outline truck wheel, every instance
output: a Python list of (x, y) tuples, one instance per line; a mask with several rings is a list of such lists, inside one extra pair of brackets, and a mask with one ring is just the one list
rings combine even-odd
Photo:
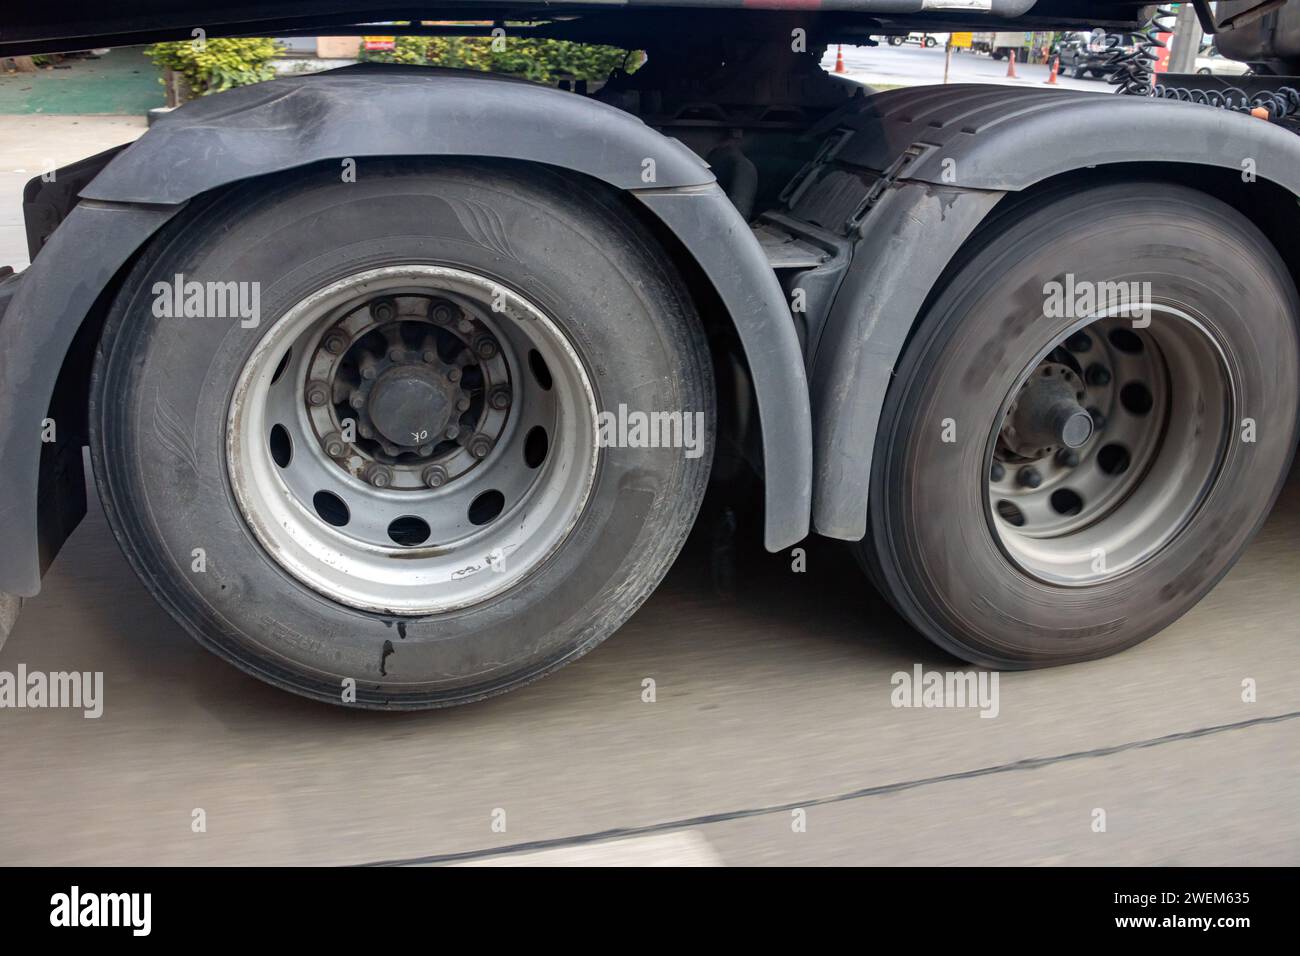
[[(124, 553), (150, 591), (200, 644), (266, 682), (319, 700), (380, 708), (421, 708), (465, 702), (520, 686), (582, 655), (614, 631), (647, 597), (678, 553), (702, 499), (712, 457), (713, 387), (702, 325), (670, 263), (613, 199), (555, 173), (495, 165), (406, 166), (373, 161), (345, 184), (334, 171), (236, 187), (165, 230), (132, 270), (108, 317), (93, 376), (92, 451), (101, 498)], [(637, 415), (664, 413), (654, 448), (634, 431)], [(631, 424), (610, 429), (607, 412)]]
[(971, 251), (954, 263), (908, 346), (885, 404), (877, 437), (869, 503), (870, 532), (859, 547), (899, 611), (936, 644), (969, 661), (1001, 669), (1047, 666), (1101, 657), (1134, 645), (1169, 625), (1199, 601), (1232, 566), (1265, 518), (1287, 474), (1297, 440), (1297, 290), (1273, 246), (1243, 215), (1208, 195), (1173, 185), (1126, 184), (1086, 190), (1041, 205), (1026, 217), (1011, 216), (967, 245)]

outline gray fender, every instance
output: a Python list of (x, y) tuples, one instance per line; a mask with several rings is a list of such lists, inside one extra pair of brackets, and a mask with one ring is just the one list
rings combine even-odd
[(507, 78), (459, 71), (367, 66), (274, 81), (198, 100), (160, 120), (139, 140), (121, 152), (80, 192), (81, 201), (50, 236), (25, 273), (0, 321), (0, 400), (8, 412), (0, 418), (0, 484), (7, 492), (0, 506), (0, 591), (31, 597), (40, 589), (37, 505), (41, 422), (50, 405), (53, 384), (78, 328), (124, 264), (192, 198), (225, 184), (323, 161), (355, 160), (362, 176), (366, 157), (461, 156), (505, 158), (546, 164), (584, 174), (635, 195), (676, 236), (712, 283), (736, 327), (755, 384), (765, 461), (780, 463), (766, 469), (765, 541), (772, 551), (792, 544), (807, 535), (812, 482), (811, 419), (802, 355), (782, 290), (757, 241), (698, 156), (624, 112), (579, 96)]
[[(805, 172), (806, 186), (793, 190), (787, 213), (828, 227), (833, 221), (853, 243), (853, 260), (809, 361), (814, 423), (814, 528), (827, 536), (858, 541), (866, 532), (866, 504), (876, 430), (887, 389), (909, 333), (925, 301), (951, 259), (1005, 194), (1080, 168), (1123, 163), (1183, 163), (1243, 170), (1243, 160), (1253, 160), (1255, 175), (1300, 195), (1300, 138), (1272, 124), (1240, 114), (1190, 104), (1102, 93), (1018, 89), (973, 84), (888, 91), (851, 106), (822, 124), (832, 142), (818, 165)], [(859, 192), (844, 187), (853, 176), (865, 183)]]

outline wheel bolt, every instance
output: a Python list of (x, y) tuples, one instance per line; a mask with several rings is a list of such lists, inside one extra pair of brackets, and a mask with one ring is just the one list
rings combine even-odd
[(477, 436), (471, 440), (468, 447), (472, 456), (477, 459), (483, 459), (489, 454), (493, 446), (491, 440), (484, 436)]
[(1017, 481), (1023, 486), (1030, 488), (1036, 488), (1040, 486), (1042, 482), (1042, 478), (1039, 472), (1034, 467), (1024, 467), (1017, 473)]
[(445, 324), (451, 321), (453, 314), (451, 307), (443, 303), (439, 303), (433, 307), (430, 313), (430, 317), (436, 324)]
[(1085, 377), (1088, 384), (1098, 386), (1104, 386), (1110, 383), (1111, 379), (1111, 374), (1106, 367), (1098, 363), (1094, 363), (1088, 367), (1085, 373)]
[(1056, 459), (1059, 464), (1065, 467), (1072, 468), (1077, 466), (1079, 462), (1079, 455), (1073, 448), (1061, 448), (1056, 455)]
[(1066, 348), (1073, 352), (1085, 352), (1090, 350), (1092, 345), (1092, 339), (1085, 333), (1081, 331), (1073, 334), (1065, 341)]
[(1000, 481), (1005, 477), (1005, 469), (1002, 463), (994, 460), (990, 469), (990, 479), (995, 482)]
[(347, 344), (347, 337), (341, 332), (336, 330), (329, 333), (324, 340), (324, 347), (330, 354), (339, 355), (345, 351)]
[(458, 411), (464, 411), (468, 410), (471, 404), (471, 399), (467, 396), (463, 396), (458, 398), (455, 406)]
[(458, 368), (454, 368), (448, 371), (448, 377), (449, 381), (456, 383), (460, 381), (462, 377), (462, 371)]
[(507, 409), (511, 403), (511, 394), (509, 390), (503, 387), (494, 390), (491, 394), (489, 400), (490, 407), (499, 411)]
[(324, 406), (329, 399), (329, 388), (324, 382), (314, 382), (309, 385), (306, 395), (309, 404), (315, 407)]
[(324, 440), (324, 449), (329, 458), (338, 460), (344, 457), (347, 450), (347, 445), (344, 441), (339, 433), (330, 433)]
[(473, 325), (472, 321), (466, 318), (462, 318), (457, 324), (457, 329), (463, 333), (470, 333), (473, 329)]
[(401, 362), (403, 359), (405, 354), (403, 350), (399, 348), (394, 348), (389, 351), (388, 356), (391, 361), (396, 362)]
[(1092, 420), (1095, 431), (1099, 431), (1105, 427), (1107, 419), (1100, 409), (1094, 406), (1089, 406), (1087, 411)]
[(438, 357), (436, 351), (430, 349), (423, 352), (421, 357), (423, 361), (428, 364), (432, 364), (436, 362)]
[(432, 454), (434, 447), (432, 444), (426, 444), (418, 447), (417, 452), (422, 457), (427, 457)]
[(392, 484), (393, 475), (391, 469), (384, 465), (372, 462), (364, 468), (361, 477), (376, 488), (387, 488)]
[(423, 470), (422, 475), (423, 482), (430, 488), (436, 488), (442, 486), (448, 479), (448, 475), (444, 467), (440, 465), (430, 465)]
[(449, 439), (454, 439), (458, 437), (459, 433), (459, 428), (454, 425), (447, 427), (444, 433), (445, 438)]
[(369, 438), (373, 437), (373, 431), (369, 425), (361, 424), (358, 428), (359, 433), (362, 437)]
[(496, 356), (498, 352), (498, 348), (495, 342), (489, 338), (484, 337), (479, 339), (475, 344), (475, 353), (482, 359), (490, 359)]
[(396, 314), (396, 310), (392, 302), (388, 300), (381, 300), (372, 304), (370, 309), (372, 317), (378, 322), (383, 323), (392, 321)]

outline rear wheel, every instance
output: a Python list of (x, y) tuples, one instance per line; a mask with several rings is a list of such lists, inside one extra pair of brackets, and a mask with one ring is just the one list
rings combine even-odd
[[(577, 657), (614, 631), (654, 588), (684, 540), (702, 498), (711, 456), (712, 386), (701, 326), (670, 264), (612, 201), (553, 174), (502, 167), (413, 168), (376, 163), (354, 184), (323, 175), (237, 188), (160, 236), (126, 282), (106, 326), (94, 377), (92, 450), (105, 509), (128, 558), (161, 603), (206, 647), (270, 683), (319, 699), (377, 707), (423, 707), (462, 702), (514, 687)], [(624, 411), (667, 414), (678, 426), (656, 448), (620, 439), (601, 418)], [(260, 314), (182, 314), (190, 289), (247, 291)]]
[(1005, 668), (1045, 666), (1109, 655), (1153, 635), (1190, 609), (1229, 570), (1267, 514), (1287, 473), (1297, 438), (1297, 300), (1292, 280), (1270, 243), (1241, 214), (1208, 196), (1181, 187), (1134, 184), (1094, 189), (1048, 203), (994, 236), (954, 269), (909, 343), (881, 420), (870, 497), (870, 533), (860, 546), (898, 609), (933, 641), (969, 661)]

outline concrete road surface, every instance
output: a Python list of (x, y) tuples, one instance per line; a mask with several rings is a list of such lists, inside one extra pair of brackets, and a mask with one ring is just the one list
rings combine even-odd
[[(504, 848), (521, 849), (524, 862), (1291, 864), (1300, 863), (1300, 567), (1294, 546), (1300, 527), (1299, 474), (1241, 565), (1192, 613), (1162, 635), (1116, 658), (1056, 670), (1001, 674), (997, 717), (981, 718), (979, 710), (898, 708), (890, 701), (897, 672), (965, 669), (908, 630), (867, 585), (843, 548), (831, 542), (810, 544), (801, 574), (790, 557), (744, 550), (731, 599), (716, 593), (709, 534), (697, 533), (664, 585), (618, 635), (577, 663), (522, 691), (467, 707), (412, 716), (351, 712), (286, 696), (247, 677), (200, 650), (150, 599), (121, 559), (97, 506), (69, 543), (0, 655), (0, 669), (103, 671), (105, 708), (97, 720), (73, 710), (0, 710), (0, 863), (332, 863), (476, 861)], [(1242, 683), (1256, 682), (1257, 701), (1243, 702)], [(655, 681), (655, 702), (643, 700), (646, 679)]]
[[(843, 55), (847, 78), (870, 85), (903, 86), (943, 83), (945, 52), (942, 47), (925, 48), (909, 45), (894, 48), (883, 43), (876, 47), (843, 46)], [(1043, 88), (1049, 76), (1049, 68), (1040, 64), (1016, 64), (1017, 78), (1007, 78), (1008, 61), (995, 61), (990, 56), (954, 50), (949, 73), (949, 83), (987, 83), (1019, 86), (1025, 88)], [(1105, 93), (1112, 92), (1114, 88), (1101, 79), (1074, 79), (1060, 74), (1057, 80), (1058, 87)], [(826, 70), (834, 70), (836, 47), (830, 46), (821, 62)]]
[[(0, 671), (100, 671), (104, 680), (104, 714), (89, 720), (76, 710), (0, 710), (0, 864), (462, 862), (626, 863), (1300, 864), (1300, 474), (1294, 474), (1282, 501), (1243, 561), (1198, 608), (1165, 633), (1116, 658), (1056, 670), (999, 675), (998, 716), (985, 719), (978, 709), (895, 708), (893, 675), (967, 669), (912, 633), (868, 586), (844, 548), (833, 542), (809, 542), (802, 572), (791, 554), (769, 556), (743, 542), (732, 595), (720, 593), (710, 530), (715, 502), (664, 585), (620, 633), (581, 661), (520, 692), (468, 707), (422, 714), (357, 713), (307, 702), (263, 686), (203, 652), (153, 603), (118, 553), (96, 502), (0, 652)], [(35, 160), (12, 155), (17, 141), (37, 159), (64, 140), (14, 139), (0, 117), (2, 212), (12, 217), (17, 173)], [(139, 131), (109, 125), (62, 149), (65, 163)], [(754, 537), (754, 514), (741, 508), (742, 537)], [(0, 262), (16, 260), (6, 232)], [(1243, 682), (1254, 682), (1256, 699), (1243, 701)]]

